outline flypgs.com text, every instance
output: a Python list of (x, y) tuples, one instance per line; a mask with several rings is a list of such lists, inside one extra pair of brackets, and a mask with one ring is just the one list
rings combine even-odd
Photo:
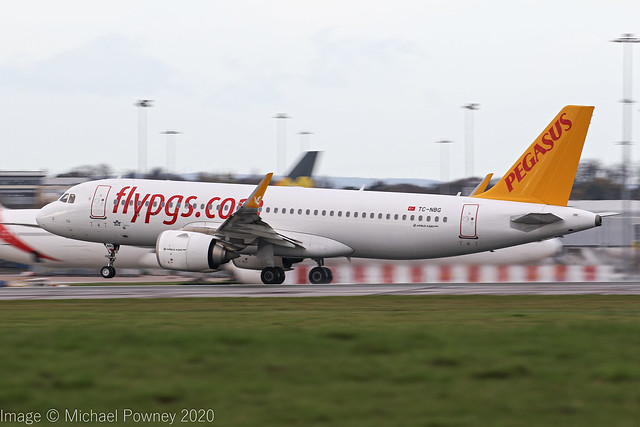
[[(169, 225), (175, 224), (179, 217), (189, 217), (194, 216), (199, 219), (203, 215), (209, 219), (217, 218), (226, 219), (248, 199), (238, 199), (228, 197), (224, 199), (216, 196), (210, 199), (198, 210), (197, 196), (193, 195), (189, 196), (179, 195), (166, 196), (162, 194), (141, 194), (136, 192), (137, 187), (126, 186), (117, 193), (112, 213), (116, 214), (121, 210), (122, 214), (132, 213), (131, 223), (135, 223), (142, 213), (145, 223), (149, 223), (152, 216), (164, 214), (167, 218), (162, 223)], [(187, 210), (181, 212), (182, 207)], [(261, 200), (260, 207), (263, 204)]]

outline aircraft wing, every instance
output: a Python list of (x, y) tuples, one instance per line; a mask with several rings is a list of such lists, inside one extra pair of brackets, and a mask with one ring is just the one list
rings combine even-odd
[(293, 248), (302, 246), (300, 242), (294, 239), (289, 238), (275, 231), (269, 224), (262, 220), (258, 214), (258, 210), (265, 192), (269, 184), (273, 174), (269, 173), (263, 179), (246, 201), (239, 209), (228, 218), (215, 230), (205, 227), (192, 227), (188, 230), (202, 232), (213, 235), (223, 245), (232, 250), (240, 250), (250, 245), (255, 244), (260, 239), (277, 246), (281, 246)]

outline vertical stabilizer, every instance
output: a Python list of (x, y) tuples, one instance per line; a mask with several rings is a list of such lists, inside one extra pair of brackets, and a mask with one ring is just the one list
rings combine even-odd
[(566, 106), (560, 112), (543, 131), (509, 170), (492, 188), (483, 193), (475, 195), (472, 197), (523, 202), (549, 204), (561, 206), (566, 206), (570, 195), (585, 139), (594, 108), (590, 106)]

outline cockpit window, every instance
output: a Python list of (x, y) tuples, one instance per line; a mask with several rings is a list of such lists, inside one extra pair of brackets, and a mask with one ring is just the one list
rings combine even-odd
[(74, 203), (76, 198), (75, 194), (72, 194), (66, 193), (61, 196), (59, 200), (60, 201), (64, 203)]

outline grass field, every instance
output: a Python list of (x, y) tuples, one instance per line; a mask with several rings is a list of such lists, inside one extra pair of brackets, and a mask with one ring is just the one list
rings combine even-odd
[(0, 409), (6, 411), (39, 411), (44, 414), (49, 408), (104, 412), (129, 408), (142, 412), (179, 411), (187, 408), (215, 410), (214, 425), (235, 426), (490, 426), (636, 426), (640, 421), (640, 298), (633, 296), (403, 297), (364, 297), (59, 301), (22, 301), (0, 302)]

